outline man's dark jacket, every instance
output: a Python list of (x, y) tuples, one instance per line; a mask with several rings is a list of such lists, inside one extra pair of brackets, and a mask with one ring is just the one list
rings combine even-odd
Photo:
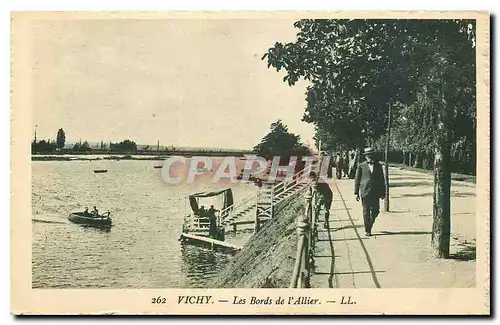
[(373, 161), (373, 172), (370, 172), (368, 162), (365, 161), (359, 164), (357, 168), (355, 180), (355, 195), (359, 195), (364, 198), (369, 195), (373, 195), (380, 198), (385, 196), (385, 182), (382, 167), (378, 161)]

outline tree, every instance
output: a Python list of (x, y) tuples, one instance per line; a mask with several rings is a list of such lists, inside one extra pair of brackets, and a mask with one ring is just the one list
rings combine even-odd
[(91, 151), (90, 145), (89, 145), (88, 141), (84, 141), (83, 144), (80, 140), (80, 142), (75, 143), (72, 150), (76, 152), (86, 152)]
[(82, 142), (77, 142), (73, 147), (73, 151), (82, 152), (87, 152), (91, 150), (89, 143), (86, 141)]
[[(420, 125), (416, 125), (421, 133), (431, 135), (420, 140), (420, 144), (429, 145), (425, 148), (420, 148), (425, 156), (434, 156), (434, 181), (433, 214), (432, 245), (437, 257), (445, 258), (449, 257), (450, 233), (450, 199), (452, 146), (456, 139), (456, 133), (466, 134), (475, 128), (473, 121), (467, 124), (475, 115), (474, 103), (475, 99), (475, 38), (473, 22), (464, 20), (450, 20), (448, 21), (432, 21), (428, 23), (432, 28), (416, 33), (418, 42), (414, 44), (415, 54), (420, 64), (415, 80), (421, 83), (421, 87), (415, 87), (416, 94), (420, 95), (420, 99), (415, 100), (413, 108), (420, 111), (420, 118), (424, 120)], [(464, 132), (459, 129), (469, 130)]]
[(318, 125), (323, 129), (330, 131), (336, 142), (343, 143), (350, 148), (361, 148), (368, 142), (375, 140), (386, 132), (388, 103), (393, 103), (407, 96), (402, 87), (407, 77), (405, 61), (393, 59), (397, 53), (403, 53), (401, 43), (397, 41), (399, 30), (395, 29), (393, 21), (387, 20), (302, 20), (295, 23), (295, 27), (299, 28), (296, 42), (285, 44), (277, 43), (264, 56), (268, 61), (268, 66), (274, 66), (279, 72), (283, 67), (287, 73), (283, 79), (290, 85), (294, 85), (302, 77), (311, 82), (306, 94), (307, 106), (303, 120)]
[(56, 142), (56, 147), (59, 149), (63, 149), (65, 145), (65, 142), (66, 138), (64, 130), (61, 128), (60, 128), (57, 133)]
[(49, 140), (40, 140), (42, 141), (34, 142), (32, 144), (32, 152), (37, 153), (52, 153), (55, 151), (56, 147), (56, 143)]
[(262, 141), (253, 148), (253, 152), (258, 155), (266, 157), (275, 156), (291, 156), (296, 155), (300, 156), (307, 155), (310, 153), (309, 149), (302, 144), (299, 136), (289, 132), (287, 126), (283, 124), (281, 120), (279, 120), (271, 124), (270, 131), (262, 140)]
[(80, 147), (80, 151), (90, 151), (91, 149), (89, 144), (88, 141), (84, 141), (81, 145)]
[[(367, 143), (374, 143), (386, 134), (389, 116), (388, 107), (393, 107), (391, 116), (396, 125), (400, 120), (405, 126), (408, 137), (403, 135), (404, 140), (416, 153), (434, 157), (435, 184), (434, 195), (434, 220), (432, 244), (438, 257), (447, 257), (449, 253), (450, 162), (452, 153), (448, 147), (452, 142), (456, 152), (471, 152), (465, 156), (472, 156), (472, 131), (474, 123), (475, 80), (474, 21), (464, 20), (300, 20), (293, 25), (299, 29), (296, 42), (284, 44), (277, 42), (262, 58), (267, 59), (268, 67), (273, 66), (278, 71), (287, 70), (283, 80), (292, 86), (301, 78), (310, 81), (306, 94), (307, 106), (303, 120), (316, 125), (318, 138), (338, 147), (344, 146), (361, 148)], [(391, 144), (390, 137), (385, 143)], [(457, 131), (464, 127), (467, 131)], [(458, 135), (458, 142), (454, 142)]]
[(110, 143), (110, 149), (111, 151), (126, 152), (132, 152), (137, 150), (137, 146), (135, 142), (128, 139), (118, 143)]

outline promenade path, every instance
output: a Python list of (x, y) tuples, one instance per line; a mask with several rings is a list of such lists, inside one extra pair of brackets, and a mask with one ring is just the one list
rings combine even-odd
[(475, 268), (476, 212), (476, 184), (457, 181), (452, 181), (452, 199), (451, 203), (452, 219), (451, 259), (438, 259), (433, 257), (430, 249), (432, 221), (433, 187), (433, 175), (390, 167), (390, 212), (384, 212), (381, 200), (381, 212), (374, 225), (371, 237), (366, 237), (363, 224), (361, 203), (354, 200), (354, 180), (342, 179), (330, 184), (334, 197), (330, 215), (329, 229), (323, 229), (323, 215), (321, 214), (315, 253), (315, 271), (311, 277), (311, 287), (352, 288), (417, 288), (448, 287), (476, 287)]

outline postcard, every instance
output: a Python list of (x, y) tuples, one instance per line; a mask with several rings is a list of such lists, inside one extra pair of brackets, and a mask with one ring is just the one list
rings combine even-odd
[(11, 313), (18, 315), (378, 315), (490, 315), (490, 17), (488, 12), (268, 12), (12, 12), (11, 17), (11, 129)]

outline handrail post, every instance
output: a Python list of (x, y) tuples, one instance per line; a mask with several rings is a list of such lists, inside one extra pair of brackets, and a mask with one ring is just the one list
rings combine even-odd
[(314, 241), (316, 230), (316, 213), (314, 210), (313, 198), (315, 198), (315, 192), (310, 184), (305, 197), (305, 210), (303, 215), (297, 218), (297, 226), (298, 242), (295, 263), (290, 283), (290, 288), (310, 288), (310, 277), (314, 267)]
[(256, 234), (259, 230), (259, 203), (261, 200), (261, 189), (259, 188), (257, 193), (255, 205), (256, 206), (255, 213), (254, 234)]
[(306, 212), (304, 218), (299, 225), (303, 228), (300, 230), (304, 237), (304, 242), (302, 258), (303, 258), (302, 263), (303, 267), (301, 288), (309, 288), (310, 286), (309, 282), (310, 274), (310, 252), (310, 248), (312, 247), (311, 228), (312, 200), (312, 192), (313, 191), (309, 190), (305, 198), (306, 202)]
[(317, 237), (317, 224), (318, 212), (316, 207), (317, 205), (317, 197), (316, 192), (314, 188), (310, 187), (309, 190), (311, 197), (311, 212), (309, 216), (310, 220), (311, 227), (310, 225), (309, 243), (310, 241), (309, 252), (310, 252), (309, 261), (310, 270), (315, 267), (315, 261), (314, 257), (315, 253), (315, 241)]
[(306, 197), (307, 202), (307, 206), (310, 206), (310, 209), (308, 209), (307, 218), (310, 225), (308, 240), (309, 238), (309, 249), (312, 249), (313, 245), (312, 231), (314, 227), (314, 223), (315, 207), (314, 203), (315, 203), (312, 187), (309, 187), (307, 196)]
[(312, 187), (308, 190), (311, 192), (312, 199), (311, 208), (312, 206), (311, 217), (312, 223), (316, 223), (318, 217), (317, 204), (317, 197), (316, 192)]
[(255, 213), (254, 233), (255, 234), (259, 232), (260, 228), (259, 211), (258, 203), (259, 201), (259, 196), (257, 196)]
[(271, 188), (271, 196), (270, 213), (271, 219), (274, 218), (274, 184)]

